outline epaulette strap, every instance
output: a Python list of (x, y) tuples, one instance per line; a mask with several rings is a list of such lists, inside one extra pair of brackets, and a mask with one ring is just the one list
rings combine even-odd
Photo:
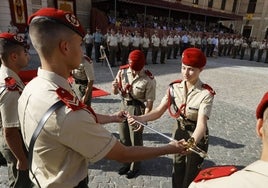
[(87, 62), (91, 64), (92, 62), (91, 58), (90, 58), (86, 55), (84, 55), (85, 60), (87, 60)]
[(15, 79), (11, 77), (7, 77), (6, 79), (5, 77), (5, 84), (6, 88), (10, 91), (18, 91), (19, 89)]
[(235, 166), (231, 165), (229, 166), (225, 166), (211, 167), (200, 171), (199, 173), (194, 180), (194, 182), (198, 182), (204, 180), (214, 179), (216, 178), (228, 176), (232, 174), (237, 171), (237, 168)]
[[(170, 116), (176, 119), (180, 116), (181, 112), (177, 106), (176, 106), (174, 94), (174, 89), (172, 84), (169, 85), (168, 94), (168, 109)], [(175, 113), (172, 112), (171, 107), (173, 106)]]
[(66, 90), (62, 88), (59, 88), (56, 90), (56, 94), (57, 93), (59, 98), (66, 104), (66, 106), (70, 108), (74, 111), (82, 109), (86, 107), (86, 105), (81, 102), (78, 98), (74, 96), (69, 92)]
[(202, 86), (203, 88), (208, 90), (212, 95), (215, 95), (217, 93), (207, 84), (202, 84)]
[(183, 81), (179, 79), (177, 80), (176, 80), (170, 83), (169, 85), (172, 85), (176, 83), (181, 83)]
[(125, 64), (127, 65), (123, 65), (119, 67), (120, 70), (129, 68), (129, 64)]
[(98, 123), (97, 115), (96, 114), (93, 109), (89, 106), (88, 106), (80, 101), (77, 97), (72, 95), (71, 93), (66, 90), (62, 88), (58, 88), (56, 91), (56, 92), (58, 96), (65, 104), (68, 107), (74, 111), (82, 109), (86, 109), (94, 116), (97, 123)]
[(145, 70), (145, 73), (149, 78), (154, 79), (154, 77), (152, 73), (148, 70)]

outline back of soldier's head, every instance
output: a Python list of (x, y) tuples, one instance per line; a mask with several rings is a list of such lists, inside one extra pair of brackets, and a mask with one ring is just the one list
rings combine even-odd
[(17, 52), (22, 48), (26, 48), (26, 44), (22, 37), (19, 36), (15, 34), (7, 33), (0, 33), (0, 59), (1, 59), (5, 62), (7, 62), (9, 54), (14, 53), (12, 52)]
[(74, 16), (71, 12), (67, 12), (53, 8), (42, 8), (30, 16), (28, 20), (30, 37), (35, 48), (40, 56), (44, 56), (46, 57), (51, 56), (53, 52), (58, 46), (60, 41), (66, 41), (73, 35), (77, 34), (84, 38), (85, 32), (80, 22), (75, 15)]
[(55, 49), (58, 45), (60, 41), (65, 40), (66, 40), (76, 33), (64, 25), (58, 23), (46, 18), (40, 18), (37, 20), (32, 21), (29, 28), (29, 32), (32, 43), (34, 47), (37, 51), (39, 55), (48, 56), (50, 56)]

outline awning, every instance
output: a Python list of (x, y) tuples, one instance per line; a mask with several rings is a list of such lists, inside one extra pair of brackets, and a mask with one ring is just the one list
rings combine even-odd
[(228, 13), (206, 9), (190, 6), (184, 5), (179, 2), (172, 2), (160, 0), (118, 0), (118, 1), (127, 3), (134, 4), (142, 5), (150, 7), (154, 7), (171, 10), (188, 13), (193, 14), (201, 15), (205, 16), (214, 17), (218, 18), (222, 20), (243, 20), (243, 16), (242, 16), (235, 14)]

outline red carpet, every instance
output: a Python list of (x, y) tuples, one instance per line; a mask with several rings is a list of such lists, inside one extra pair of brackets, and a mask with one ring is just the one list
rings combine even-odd
[[(20, 77), (25, 84), (26, 84), (32, 79), (37, 76), (37, 70), (23, 70), (25, 71), (20, 71), (19, 74)], [(101, 89), (97, 88), (93, 86), (92, 96), (93, 98), (109, 95), (111, 94)], [(73, 81), (72, 77), (68, 79), (70, 80), (68, 81)]]

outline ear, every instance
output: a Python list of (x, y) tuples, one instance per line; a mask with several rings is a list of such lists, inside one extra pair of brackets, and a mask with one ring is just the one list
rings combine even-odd
[(59, 48), (60, 52), (61, 52), (65, 55), (68, 53), (69, 49), (69, 43), (67, 41), (63, 40), (62, 39), (59, 43)]
[(256, 130), (257, 134), (261, 139), (263, 135), (263, 119), (258, 119), (256, 125)]
[(9, 55), (9, 61), (11, 62), (15, 62), (17, 60), (18, 56), (19, 55), (15, 52), (11, 52)]

